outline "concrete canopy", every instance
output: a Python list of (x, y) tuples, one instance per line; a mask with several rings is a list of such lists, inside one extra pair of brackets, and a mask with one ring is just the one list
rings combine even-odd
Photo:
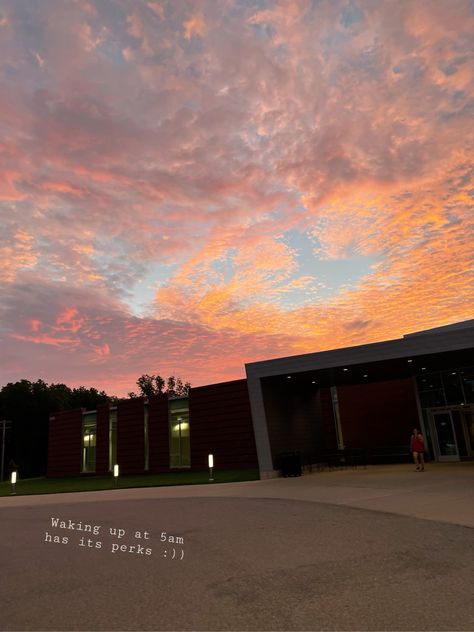
[(409, 334), (399, 339), (257, 362), (246, 364), (247, 380), (260, 470), (262, 477), (273, 473), (273, 463), (268, 432), (262, 388), (262, 382), (271, 381), (282, 386), (291, 375), (292, 383), (305, 382), (309, 385), (316, 381), (315, 387), (363, 383), (413, 376), (424, 371), (435, 371), (444, 368), (465, 366), (474, 362), (474, 319), (463, 322)]

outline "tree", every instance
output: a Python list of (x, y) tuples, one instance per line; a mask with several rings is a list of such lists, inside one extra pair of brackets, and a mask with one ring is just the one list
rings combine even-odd
[(9, 383), (0, 390), (0, 419), (7, 419), (13, 422), (11, 430), (7, 434), (5, 445), (5, 461), (12, 460), (18, 465), (20, 476), (25, 477), (40, 475), (46, 473), (49, 421), (49, 417), (52, 413), (62, 410), (77, 408), (95, 409), (97, 405), (113, 400), (103, 391), (99, 392), (94, 388), (80, 387), (72, 389), (64, 384), (48, 384), (40, 379), (35, 382), (24, 380), (13, 383)]
[(131, 398), (142, 396), (144, 397), (148, 397), (165, 394), (169, 397), (183, 397), (187, 396), (192, 385), (188, 382), (183, 383), (180, 377), (169, 376), (166, 380), (159, 375), (142, 374), (138, 379), (136, 383), (140, 393), (131, 392), (127, 395)]

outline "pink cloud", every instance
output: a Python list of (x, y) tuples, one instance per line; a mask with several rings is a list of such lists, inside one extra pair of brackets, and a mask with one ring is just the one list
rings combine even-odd
[[(30, 371), (78, 381), (90, 378), (127, 392), (140, 372), (170, 371), (199, 383), (242, 376), (245, 360), (377, 340), (472, 315), (471, 245), (472, 217), (472, 42), (470, 2), (399, 3), (390, 7), (378, 1), (290, 2), (271, 0), (263, 5), (212, 1), (103, 3), (81, 0), (62, 5), (45, 0), (43, 9), (10, 0), (1, 14), (2, 140), (0, 144), (0, 289), (7, 317), (0, 332), (5, 349), (4, 380)], [(373, 265), (358, 281), (344, 280), (330, 293), (321, 275), (321, 262), (349, 261), (354, 255), (372, 257)], [(314, 253), (299, 251), (302, 238), (314, 242)]]
[(184, 33), (184, 38), (189, 40), (193, 37), (204, 37), (207, 31), (205, 21), (202, 15), (198, 13), (198, 14), (193, 15), (184, 21), (183, 25)]

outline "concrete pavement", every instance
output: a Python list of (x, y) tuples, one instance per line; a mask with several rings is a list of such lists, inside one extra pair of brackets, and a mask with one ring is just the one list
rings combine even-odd
[(46, 504), (101, 502), (112, 500), (167, 498), (227, 497), (254, 498), (275, 498), (327, 503), (385, 512), (474, 527), (474, 462), (428, 464), (425, 472), (416, 472), (411, 464), (379, 466), (312, 473), (296, 478), (281, 478), (237, 483), (126, 489), (115, 489), (108, 491), (5, 497), (0, 498), (0, 507), (36, 506)]
[[(474, 465), (462, 463), (445, 465), (433, 464), (423, 475), (411, 471), (409, 466), (372, 467), (367, 470), (324, 472), (295, 479), (278, 479), (232, 484), (140, 489), (24, 497), (0, 498), (0, 630), (10, 630), (362, 630), (474, 630), (474, 537), (472, 514)], [(85, 531), (87, 524), (98, 532)]]

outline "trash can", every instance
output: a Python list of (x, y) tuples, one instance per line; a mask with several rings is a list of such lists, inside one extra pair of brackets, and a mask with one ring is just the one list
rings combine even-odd
[(277, 456), (277, 461), (282, 472), (282, 476), (286, 477), (293, 476), (301, 476), (302, 472), (301, 459), (300, 454), (296, 452), (288, 452), (280, 454), (278, 458)]

